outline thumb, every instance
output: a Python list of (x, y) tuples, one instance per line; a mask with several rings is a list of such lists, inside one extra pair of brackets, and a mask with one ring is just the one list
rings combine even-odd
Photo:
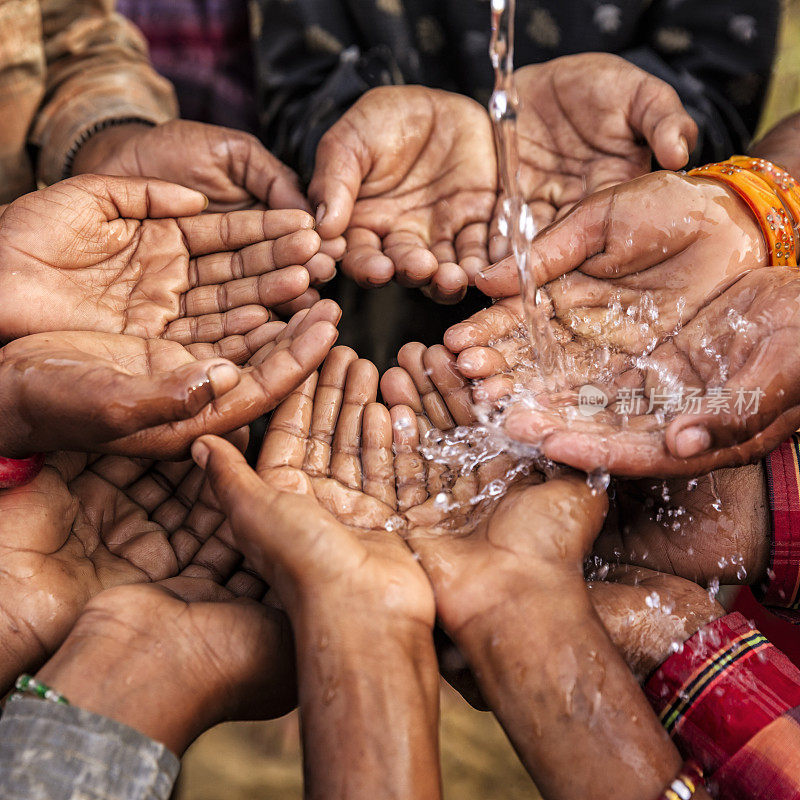
[(677, 170), (683, 168), (688, 162), (690, 154), (696, 145), (698, 134), (698, 127), (692, 118), (684, 108), (675, 89), (659, 79), (646, 74), (634, 94), (629, 114), (630, 125), (634, 131), (645, 138), (659, 163), (666, 169)]
[(88, 175), (82, 175), (64, 182), (92, 195), (95, 200), (100, 203), (108, 221), (120, 218), (129, 219), (163, 218), (189, 216), (193, 216), (205, 210), (208, 205), (208, 199), (200, 192), (176, 184), (154, 179)]
[(312, 205), (316, 208), (317, 230), (323, 239), (332, 239), (342, 235), (349, 225), (362, 182), (369, 170), (369, 158), (357, 131), (346, 119), (342, 119), (324, 135), (317, 149), (315, 168), (308, 192)]

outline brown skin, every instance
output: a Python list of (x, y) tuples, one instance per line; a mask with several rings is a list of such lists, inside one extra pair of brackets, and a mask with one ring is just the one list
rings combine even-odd
[[(750, 270), (717, 296), (699, 297), (691, 286), (679, 290), (688, 296), (682, 327), (676, 335), (649, 327), (636, 343), (637, 325), (613, 334), (615, 341), (591, 331), (576, 331), (562, 319), (552, 324), (574, 366), (567, 379), (573, 389), (564, 395), (537, 394), (544, 408), (539, 412), (520, 406), (510, 412), (505, 425), (515, 439), (537, 443), (548, 457), (588, 471), (599, 467), (625, 477), (699, 475), (714, 469), (747, 463), (763, 457), (800, 425), (800, 387), (793, 379), (800, 357), (794, 345), (800, 318), (800, 281), (795, 270), (773, 267)], [(446, 345), (458, 354), (460, 372), (479, 383), (475, 398), (496, 402), (509, 395), (517, 381), (536, 391), (537, 377), (525, 366), (526, 344), (519, 334), (522, 315), (520, 298), (510, 298), (454, 327), (445, 336)], [(670, 414), (666, 426), (649, 413), (647, 401), (624, 427), (613, 403), (617, 391), (625, 386), (647, 395), (662, 386), (660, 370), (681, 378), (685, 386), (705, 394), (711, 386), (725, 390), (730, 398), (728, 412), (714, 413), (710, 403), (703, 408)], [(612, 345), (611, 385), (603, 381), (612, 405), (589, 420), (569, 423), (558, 407), (565, 401), (574, 408), (576, 388), (595, 379), (596, 369), (585, 366), (598, 350)], [(578, 272), (569, 274), (566, 285), (557, 281), (547, 286), (556, 304), (571, 302), (580, 308), (582, 300), (572, 289), (585, 280)], [(589, 285), (580, 291), (600, 310), (607, 301), (604, 290)], [(638, 346), (640, 355), (656, 343), (644, 369), (634, 367), (632, 360)], [(666, 297), (665, 317), (676, 314), (677, 297)], [(759, 389), (762, 393), (757, 411), (746, 403)], [(648, 270), (619, 280), (626, 283), (645, 279)], [(746, 402), (737, 409), (736, 399), (741, 391)], [(740, 323), (735, 331), (730, 327), (733, 314)]]
[(109, 452), (156, 458), (177, 458), (186, 454), (193, 439), (204, 433), (228, 434), (272, 409), (287, 396), (321, 363), (336, 339), (340, 308), (330, 301), (322, 301), (308, 311), (299, 312), (289, 324), (273, 323), (243, 342), (229, 341), (231, 356), (237, 350), (259, 347), (249, 367), (241, 369), (217, 357), (211, 345), (186, 347), (166, 340), (144, 340), (132, 336), (79, 332), (35, 335), (16, 340), (0, 350), (0, 454), (17, 459), (38, 452), (65, 449)]
[(52, 455), (37, 479), (22, 487), (0, 492), (0, 523), (1, 529), (0, 568), (4, 576), (0, 597), (2, 612), (0, 690), (5, 692), (16, 675), (36, 668), (52, 654), (67, 635), (87, 602), (105, 589), (121, 585), (159, 581), (178, 576), (198, 578), (224, 574), (240, 592), (252, 588), (252, 578), (233, 576), (242, 559), (216, 537), (224, 534), (224, 518), (213, 506), (213, 497), (203, 495), (203, 474), (190, 462), (167, 464), (109, 456), (88, 458), (84, 455), (60, 453)]
[[(276, 592), (291, 619), (296, 640), (307, 798), (440, 797), (437, 733), (438, 715), (438, 673), (432, 636), (434, 605), (430, 583), (401, 538), (383, 526), (396, 513), (386, 492), (386, 475), (392, 472), (392, 428), (387, 409), (373, 402), (377, 389), (376, 369), (346, 348), (335, 349), (324, 366), (318, 381), (311, 377), (274, 415), (255, 473), (233, 447), (215, 437), (202, 437), (192, 449), (196, 461), (206, 469), (211, 487), (229, 519), (234, 543)], [(337, 509), (338, 519), (325, 508)]]
[[(256, 138), (241, 131), (185, 120), (174, 120), (155, 127), (134, 124), (109, 128), (94, 135), (79, 151), (74, 162), (73, 174), (90, 173), (136, 177), (155, 177), (197, 190), (209, 198), (209, 210), (225, 212), (255, 207), (310, 210), (295, 173), (269, 153)], [(335, 275), (335, 262), (344, 252), (344, 242), (340, 237), (324, 242), (319, 253), (306, 262), (313, 283), (327, 282)]]
[(118, 587), (104, 591), (88, 603), (62, 646), (37, 674), (37, 678), (64, 694), (75, 706), (122, 723), (159, 742), (178, 756), (203, 732), (217, 723), (232, 719), (271, 719), (286, 713), (294, 706), (294, 677), (291, 632), (284, 614), (253, 600), (241, 598), (224, 586), (205, 578), (175, 578), (155, 585)]
[[(673, 779), (681, 759), (654, 716), (628, 667), (641, 679), (665, 659), (673, 647), (725, 612), (699, 586), (676, 577), (623, 566), (611, 572), (612, 582), (583, 583), (583, 561), (604, 521), (605, 495), (592, 496), (582, 476), (563, 474), (542, 484), (537, 476), (515, 479), (503, 499), (486, 501), (466, 512), (463, 500), (444, 516), (431, 499), (442, 492), (454, 501), (472, 496), (509, 467), (509, 459), (503, 455), (483, 464), (475, 474), (455, 477), (424, 461), (396, 462), (398, 487), (416, 487), (416, 505), (404, 513), (409, 522), (403, 534), (419, 556), (434, 586), (439, 621), (468, 660), (483, 698), (497, 715), (544, 796), (549, 798), (582, 797), (607, 792), (629, 797), (655, 796)], [(382, 381), (384, 396), (406, 396), (412, 404), (392, 406), (397, 455), (416, 453), (419, 433), (432, 425), (425, 410), (437, 417), (462, 414), (441, 372), (441, 348), (423, 361), (429, 372), (411, 367), (415, 377), (396, 369)], [(673, 611), (653, 613), (645, 598), (657, 590), (665, 606), (672, 603)], [(405, 349), (400, 359), (410, 364), (418, 348)], [(574, 764), (574, 752), (581, 752), (580, 764)], [(420, 374), (434, 386), (422, 384)], [(423, 389), (414, 396), (417, 381)]]
[(497, 195), (497, 168), (489, 116), (475, 101), (458, 94), (417, 86), (375, 88), (363, 96), (324, 136), (318, 148), (315, 171), (308, 194), (317, 207), (318, 229), (323, 237), (346, 234), (347, 248), (343, 270), (363, 286), (380, 286), (396, 278), (402, 285), (423, 287), (437, 302), (456, 302), (462, 297), (468, 282), (467, 275), (487, 264), (487, 227)]
[[(539, 228), (562, 216), (577, 202), (592, 193), (649, 173), (652, 154), (664, 168), (679, 169), (685, 166), (697, 137), (697, 129), (672, 87), (621, 58), (608, 54), (589, 53), (567, 56), (516, 70), (515, 79), (520, 102), (519, 121), (520, 186)], [(508, 254), (508, 243), (497, 231), (495, 223), (490, 243), (490, 259), (496, 262)]]
[(200, 215), (207, 201), (202, 194), (179, 186), (145, 178), (127, 179), (84, 175), (24, 196), (7, 207), (0, 225), (0, 297), (0, 338), (6, 339), (53, 330), (95, 330), (151, 338), (162, 337), (184, 344), (217, 342), (232, 334), (245, 334), (270, 320), (270, 308), (296, 300), (308, 290), (309, 278), (305, 264), (319, 252), (320, 242), (311, 217), (301, 210), (257, 211)]

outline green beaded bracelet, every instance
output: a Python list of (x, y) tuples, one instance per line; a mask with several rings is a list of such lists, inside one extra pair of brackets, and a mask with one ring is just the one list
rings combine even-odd
[(29, 696), (63, 705), (70, 705), (65, 696), (33, 677), (27, 674), (20, 675), (15, 684), (16, 692), (11, 698), (20, 698), (23, 696)]

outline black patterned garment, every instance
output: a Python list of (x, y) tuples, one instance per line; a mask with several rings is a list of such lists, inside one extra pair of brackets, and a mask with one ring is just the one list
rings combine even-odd
[[(486, 104), (493, 86), (488, 57), (490, 0), (251, 0), (262, 137), (278, 156), (309, 176), (319, 138), (362, 93), (379, 84), (421, 84), (461, 92)], [(517, 0), (517, 67), (579, 52), (600, 51), (618, 54), (673, 85), (701, 128), (701, 144), (695, 155), (700, 162), (716, 161), (745, 150), (759, 119), (775, 51), (780, 8), (778, 0)]]

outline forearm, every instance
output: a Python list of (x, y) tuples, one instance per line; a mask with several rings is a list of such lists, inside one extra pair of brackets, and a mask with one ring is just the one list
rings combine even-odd
[(769, 160), (789, 171), (796, 178), (800, 178), (800, 113), (791, 116), (781, 122), (773, 128), (761, 139), (751, 147), (750, 154)]
[(386, 798), (430, 800), (440, 797), (438, 738), (438, 671), (431, 630), (422, 624), (403, 621), (381, 620), (365, 614), (333, 615), (330, 608), (306, 611), (295, 625), (299, 680), (299, 697), (305, 761), (306, 797), (316, 799), (379, 800)]
[(682, 760), (657, 720), (635, 680), (611, 642), (594, 610), (582, 585), (567, 590), (563, 583), (548, 587), (544, 585), (471, 621), (455, 637), (477, 676), (483, 695), (495, 712), (544, 796), (551, 800), (570, 800), (589, 796), (627, 798), (657, 797), (679, 771)]

